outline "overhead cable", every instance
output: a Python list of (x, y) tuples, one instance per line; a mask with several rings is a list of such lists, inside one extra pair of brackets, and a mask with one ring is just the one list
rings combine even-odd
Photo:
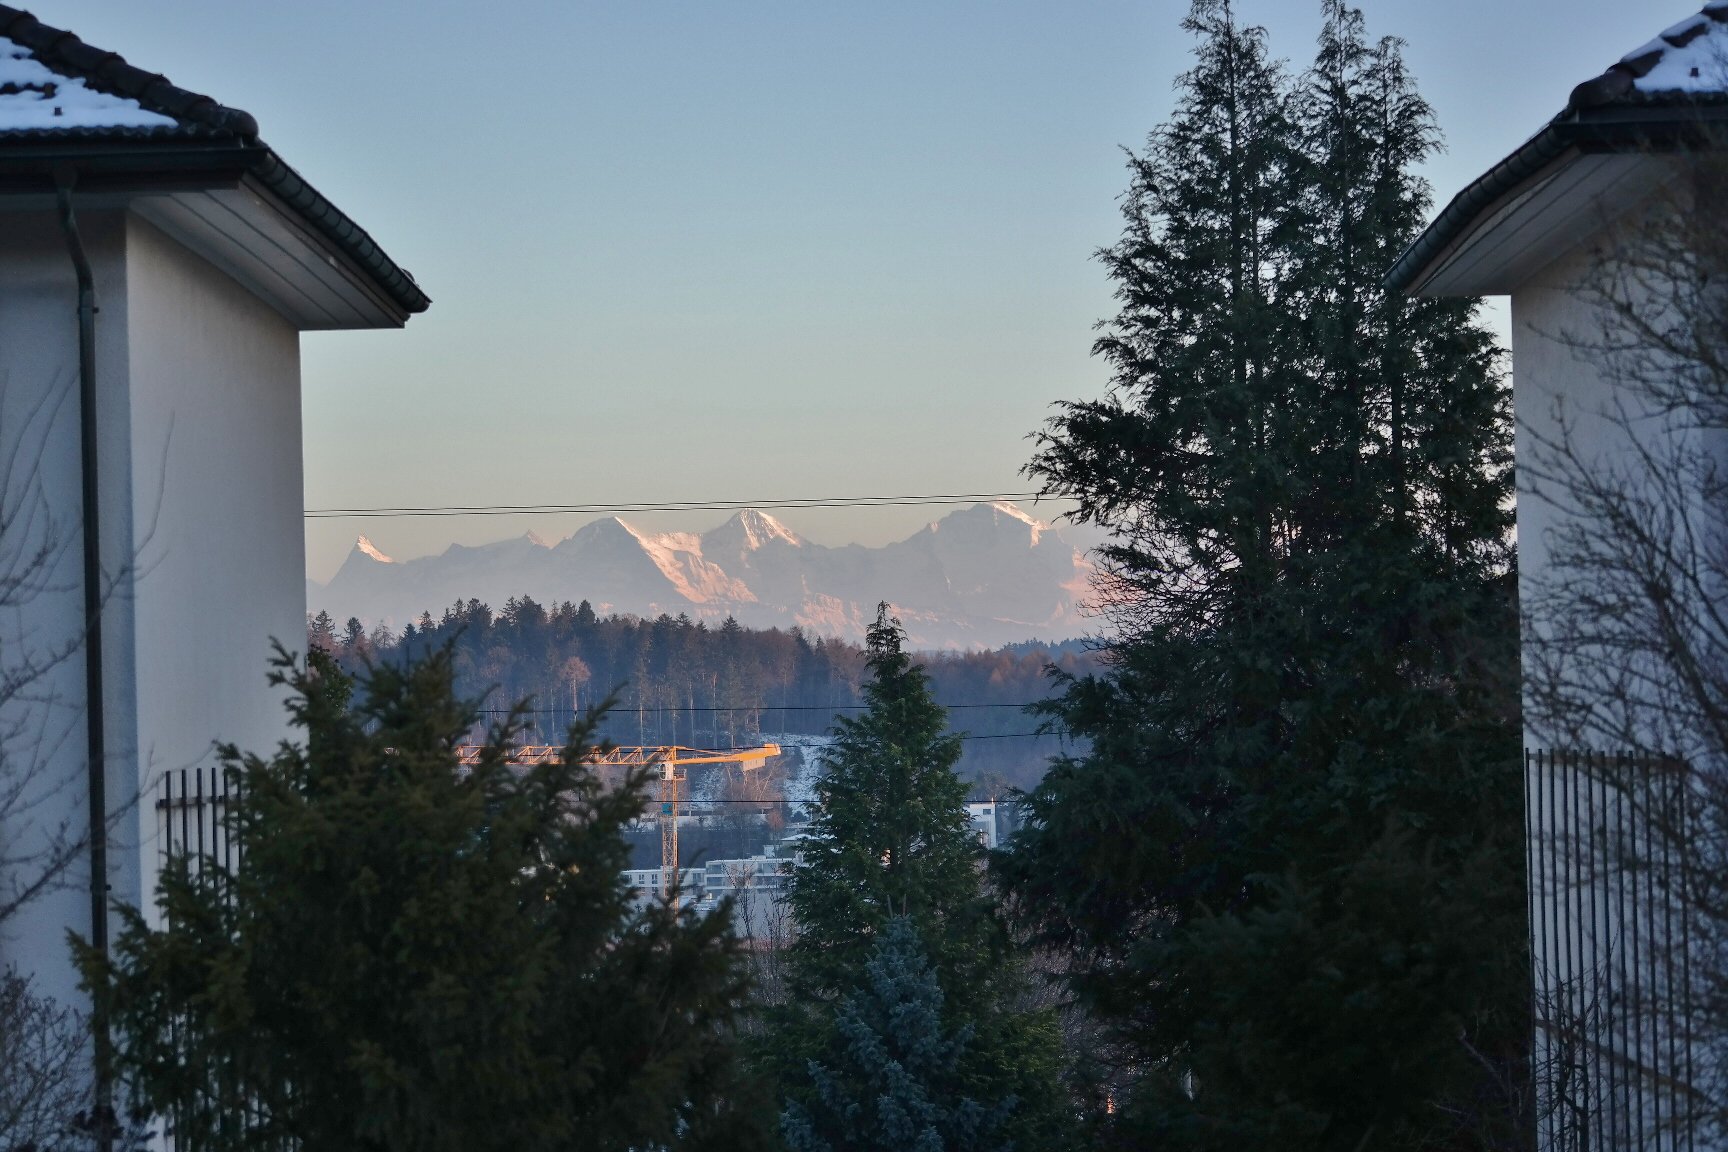
[[(658, 706), (634, 707), (619, 705), (607, 710), (606, 715), (610, 717), (634, 716), (639, 714), (745, 712), (830, 712), (868, 710), (872, 705), (859, 703), (846, 705), (794, 705), (748, 704), (725, 706)], [(520, 709), (502, 708), (488, 708), (475, 710), (482, 715), (559, 715), (573, 713), (571, 708), (537, 707)], [(1025, 709), (1051, 701), (1037, 701), (1029, 703), (992, 703), (940, 704), (936, 706), (946, 709), (984, 709), (1002, 708)]]
[(1000, 501), (1039, 500), (1038, 492), (995, 492), (986, 493), (904, 496), (795, 497), (751, 500), (713, 500), (678, 502), (643, 502), (608, 504), (564, 504), (405, 506), (361, 508), (328, 508), (306, 509), (303, 514), (306, 519), (581, 514), (614, 514), (648, 512), (776, 510), (918, 506)]

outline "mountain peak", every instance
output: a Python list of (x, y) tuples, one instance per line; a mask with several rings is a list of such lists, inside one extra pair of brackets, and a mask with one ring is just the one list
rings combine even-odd
[(380, 563), (387, 564), (393, 564), (394, 560), (379, 549), (364, 535), (359, 535), (354, 546), (355, 550)]
[(798, 535), (772, 516), (751, 507), (739, 511), (724, 524), (704, 534), (704, 540), (719, 546), (719, 550), (728, 553), (758, 551), (775, 541), (800, 548), (806, 543)]
[(1042, 529), (1049, 526), (1021, 509), (1015, 504), (1003, 501), (995, 501), (987, 506), (1012, 519), (1017, 520), (1035, 529)]
[(1036, 546), (1051, 526), (1031, 516), (1014, 504), (1004, 501), (974, 503), (958, 509), (929, 524), (924, 531), (934, 534), (958, 532), (969, 533), (1008, 531), (1014, 538), (1019, 538), (1022, 532), (1026, 533), (1032, 545)]
[(579, 540), (604, 539), (639, 538), (641, 534), (619, 517), (612, 515), (597, 518), (586, 523), (562, 543), (567, 545)]
[(524, 537), (527, 542), (538, 547), (545, 548), (549, 548), (553, 547), (555, 542), (550, 540), (534, 530), (529, 530)]
[(743, 530), (747, 544), (751, 549), (759, 548), (773, 540), (778, 540), (795, 546), (802, 543), (801, 538), (772, 516), (755, 509), (747, 508), (737, 513), (733, 519)]

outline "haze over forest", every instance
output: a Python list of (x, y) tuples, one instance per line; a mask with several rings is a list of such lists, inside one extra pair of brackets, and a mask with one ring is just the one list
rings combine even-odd
[[(533, 598), (513, 596), (494, 606), (477, 600), (408, 622), (399, 632), (379, 624), (368, 632), (356, 618), (341, 624), (326, 613), (312, 618), (307, 639), (356, 673), (369, 662), (403, 662), (450, 644), (459, 694), (470, 699), (485, 698), (488, 720), (515, 704), (528, 703), (526, 743), (560, 743), (579, 713), (611, 697), (615, 701), (602, 733), (620, 744), (672, 744), (725, 748), (776, 740), (793, 744), (829, 733), (838, 717), (857, 715), (863, 703), (864, 650), (855, 642), (806, 634), (800, 627), (751, 629), (729, 619), (715, 628), (687, 616), (600, 616), (587, 601), (546, 606)], [(1035, 784), (1052, 755), (1076, 745), (1039, 732), (1042, 720), (1025, 709), (1056, 694), (1050, 669), (1079, 675), (1096, 668), (1096, 657), (1084, 640), (1057, 644), (1023, 642), (985, 651), (927, 653), (921, 656), (936, 700), (951, 708), (951, 728), (965, 734), (960, 772), (986, 795)]]

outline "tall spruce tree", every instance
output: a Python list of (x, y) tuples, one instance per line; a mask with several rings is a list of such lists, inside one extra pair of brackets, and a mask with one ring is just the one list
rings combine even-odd
[(868, 994), (881, 942), (891, 923), (903, 922), (913, 934), (940, 990), (944, 1033), (963, 1030), (969, 1038), (950, 1084), (972, 1101), (1014, 1100), (1016, 1145), (1026, 1152), (1064, 1146), (1072, 1118), (1060, 1079), (1060, 1033), (1049, 1011), (1020, 1010), (1024, 976), (1001, 918), (983, 886), (982, 851), (970, 828), (965, 808), (966, 785), (955, 773), (961, 737), (948, 731), (946, 711), (932, 698), (928, 677), (904, 650), (904, 632), (883, 604), (868, 634), (864, 713), (839, 720), (818, 789), (818, 809), (788, 893), (798, 935), (791, 952), (791, 1002), (779, 1015), (771, 1038), (782, 1084), (791, 1102), (818, 1107), (819, 1093), (809, 1074), (808, 1059), (844, 1046), (840, 1005), (850, 996)]
[(1000, 871), (1042, 939), (1074, 955), (1073, 987), (1129, 1052), (1115, 1126), (1124, 1139), (1181, 1148), (1491, 1147), (1517, 1137), (1524, 965), (1513, 605), (1509, 593), (1509, 420), (1495, 350), (1469, 303), (1401, 300), (1381, 288), (1381, 275), (1421, 226), (1429, 194), (1411, 169), (1437, 145), (1432, 116), (1410, 82), (1396, 41), (1367, 42), (1360, 13), (1327, 0), (1315, 67), (1293, 78), (1269, 59), (1261, 30), (1239, 26), (1225, 0), (1196, 0), (1185, 25), (1199, 43), (1174, 116), (1133, 160), (1122, 241), (1102, 254), (1122, 308), (1095, 345), (1113, 371), (1105, 398), (1061, 405), (1030, 471), (1112, 535), (1103, 552), (1116, 631), (1107, 674), (1069, 683), (1054, 715), (1091, 750), (1056, 764), (1028, 800), (1029, 822)]
[(459, 767), (456, 746), (479, 719), (474, 704), (455, 697), (449, 648), (410, 665), (374, 667), (351, 706), (334, 662), (322, 659), (315, 674), (282, 658), (276, 671), (305, 744), (283, 743), (270, 758), (223, 749), (232, 795), (224, 820), (233, 854), (228, 860), (176, 860), (163, 876), (155, 922), (131, 910), (110, 957), (82, 949), (85, 978), (111, 1004), (119, 1068), (147, 1107), (173, 1124), (180, 1146), (215, 1151), (290, 1147), (368, 1152), (758, 1147), (771, 1117), (740, 1115), (731, 1028), (744, 996), (744, 977), (727, 910), (701, 915), (661, 902), (638, 908), (619, 877), (630, 858), (624, 827), (643, 810), (645, 781), (637, 776), (608, 789), (586, 761), (596, 716), (573, 727), (563, 759), (522, 769), (507, 763), (522, 714), (494, 727), (476, 763)]
[(966, 784), (953, 772), (961, 750), (960, 737), (948, 730), (947, 712), (932, 697), (927, 676), (903, 649), (904, 634), (883, 604), (867, 636), (865, 711), (839, 720), (817, 789), (817, 810), (788, 894), (799, 932), (793, 950), (795, 991), (804, 998), (831, 999), (856, 986), (879, 934), (894, 915), (905, 915), (917, 928), (946, 987), (983, 987), (999, 963), (1006, 942), (979, 887), (979, 847), (970, 832), (965, 808)]

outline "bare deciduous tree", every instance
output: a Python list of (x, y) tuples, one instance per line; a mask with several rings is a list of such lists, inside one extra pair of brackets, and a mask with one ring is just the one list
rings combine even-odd
[[(56, 798), (77, 781), (48, 771), (48, 761), (77, 731), (80, 712), (55, 692), (55, 672), (74, 657), (83, 645), (82, 633), (50, 634), (41, 607), (47, 598), (76, 590), (78, 577), (67, 562), (77, 537), (47, 499), (42, 474), (44, 448), (58, 409), (52, 394), (10, 422), (0, 409), (0, 838), (0, 928), (31, 900), (59, 881), (85, 846), (84, 830), (62, 821), (46, 827), (35, 817), (53, 809)], [(18, 834), (28, 822), (35, 834)]]
[(53, 1147), (71, 1131), (76, 1117), (88, 1107), (88, 1074), (83, 1019), (70, 1009), (34, 993), (29, 980), (13, 972), (0, 972), (0, 1147), (10, 1150)]
[[(88, 827), (64, 817), (66, 793), (79, 785), (78, 776), (55, 770), (54, 758), (80, 731), (81, 709), (57, 691), (60, 669), (76, 656), (85, 640), (80, 630), (57, 635), (43, 609), (47, 599), (76, 591), (78, 575), (71, 565), (78, 534), (48, 499), (43, 476), (45, 446), (70, 389), (54, 389), (30, 406), (9, 409), (0, 394), (0, 933), (29, 902), (61, 884), (87, 845)], [(84, 1022), (75, 1012), (37, 993), (28, 978), (12, 970), (0, 970), (0, 1148), (42, 1147), (67, 1134), (78, 1113), (88, 1107), (88, 1057)]]

